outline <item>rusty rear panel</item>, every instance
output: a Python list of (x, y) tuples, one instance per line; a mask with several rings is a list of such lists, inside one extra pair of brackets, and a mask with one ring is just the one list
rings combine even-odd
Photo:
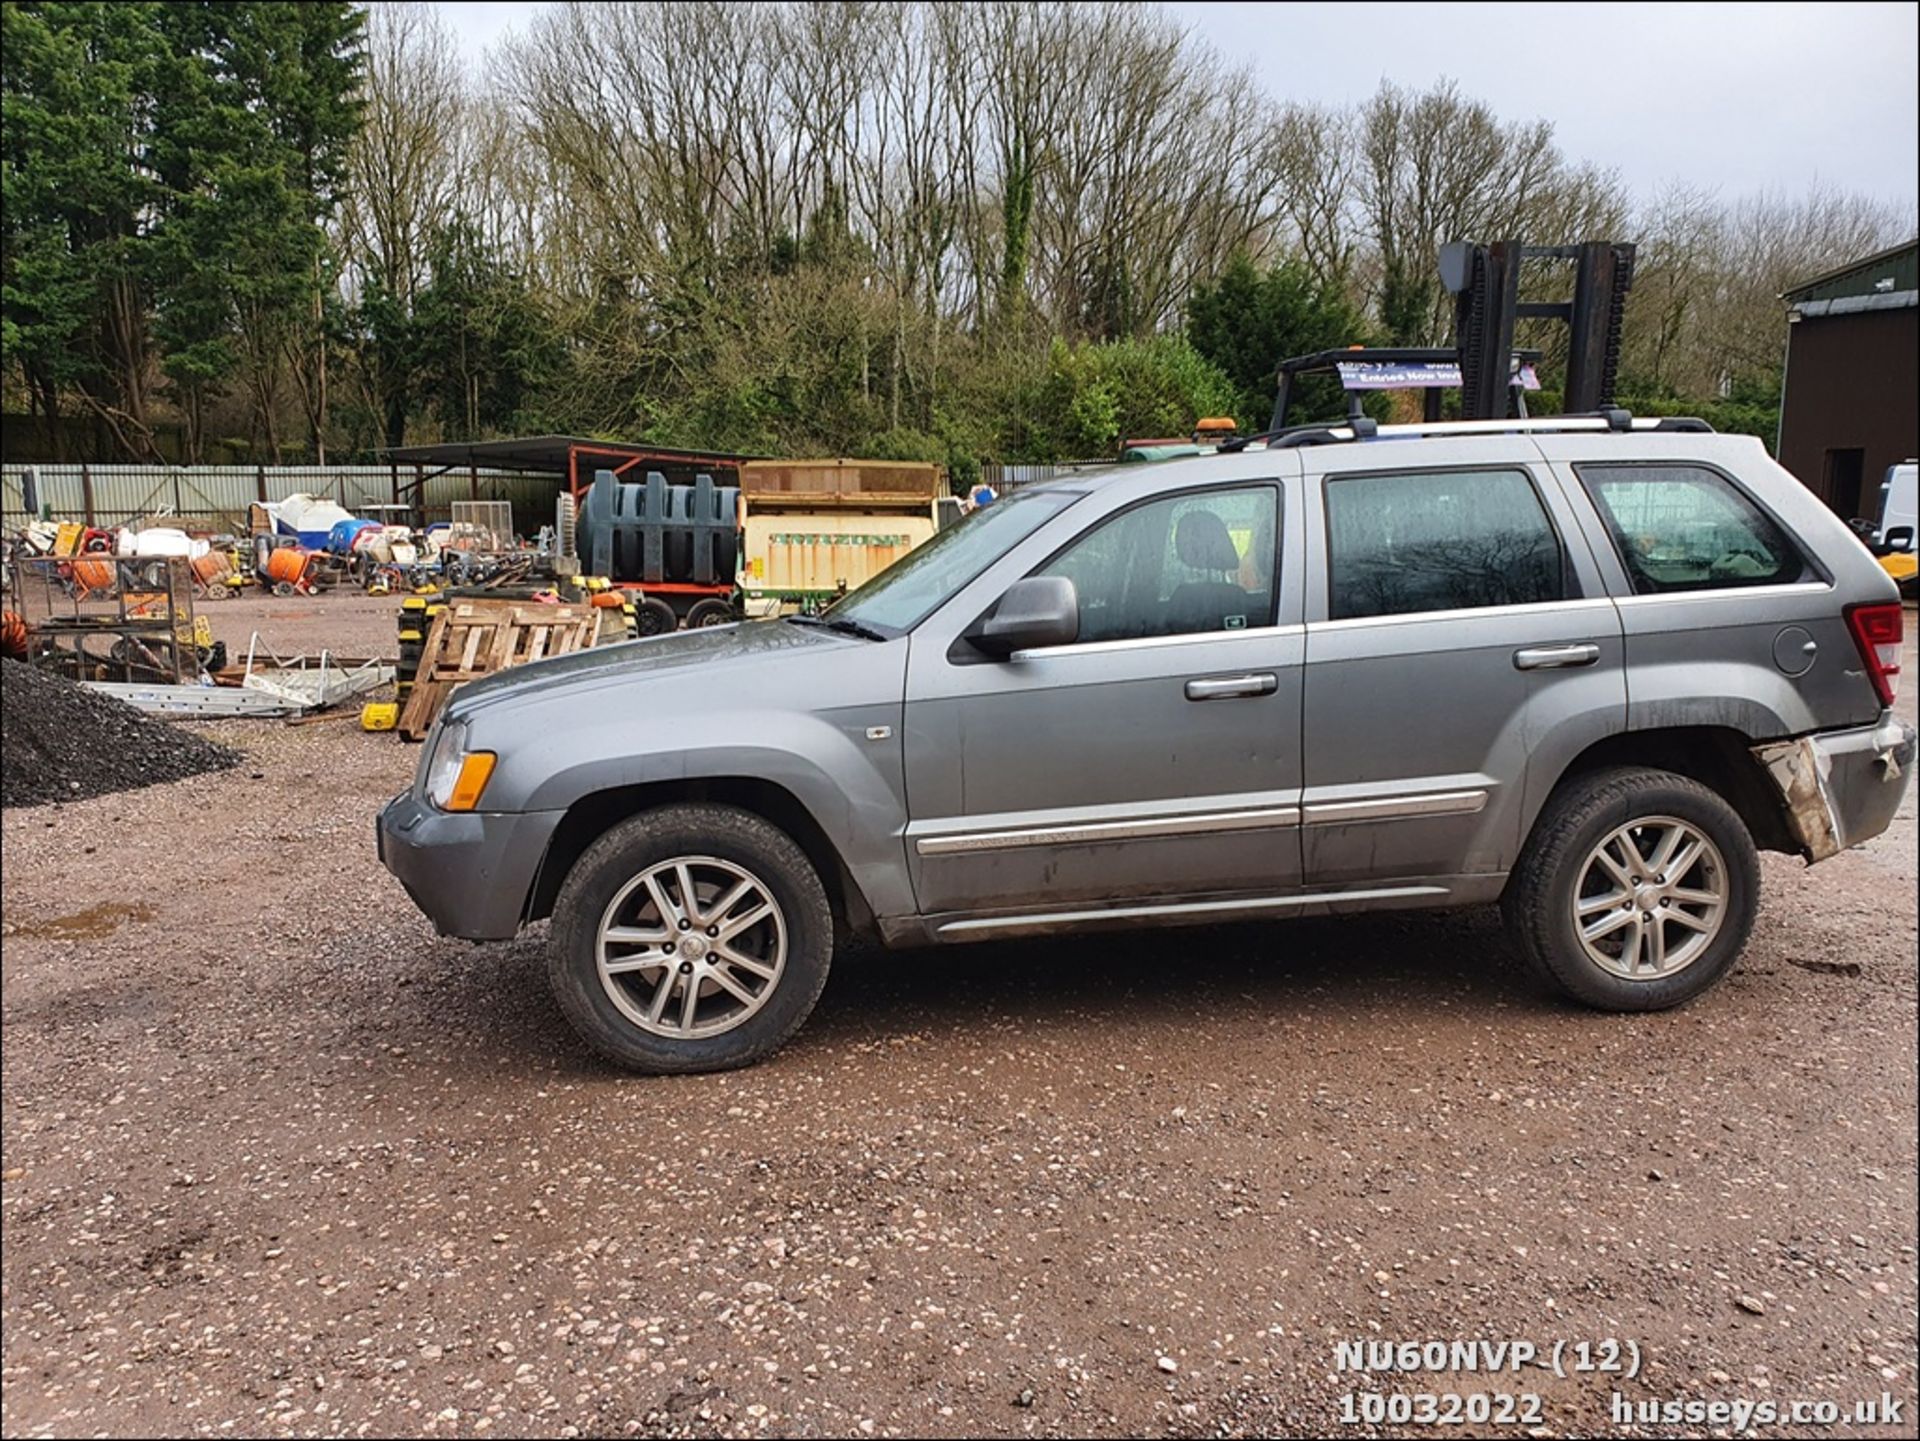
[(946, 493), (946, 473), (942, 467), (927, 463), (835, 459), (754, 461), (740, 466), (740, 486), (750, 504), (808, 504), (834, 506), (905, 505), (928, 507), (936, 497)]

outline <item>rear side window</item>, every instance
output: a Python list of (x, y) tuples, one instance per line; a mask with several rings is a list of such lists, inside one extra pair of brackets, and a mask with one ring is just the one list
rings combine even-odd
[(1673, 465), (1630, 466), (1578, 465), (1576, 470), (1608, 528), (1636, 595), (1783, 583), (1800, 580), (1806, 572), (1805, 559), (1780, 528), (1720, 473), (1701, 466)]
[(1331, 618), (1340, 619), (1557, 601), (1568, 596), (1563, 549), (1528, 475), (1518, 470), (1412, 472), (1333, 478), (1327, 482)]

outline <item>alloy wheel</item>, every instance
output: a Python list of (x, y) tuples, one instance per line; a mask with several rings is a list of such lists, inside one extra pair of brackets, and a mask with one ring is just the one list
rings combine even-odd
[(653, 1034), (685, 1041), (729, 1032), (760, 1011), (777, 990), (787, 957), (786, 920), (770, 888), (757, 876), (733, 862), (709, 856), (685, 856), (658, 863), (637, 874), (617, 892), (602, 914), (595, 942), (596, 968), (606, 995), (629, 1021)]
[(1589, 853), (1573, 895), (1573, 923), (1587, 956), (1609, 973), (1631, 981), (1652, 981), (1672, 976), (1698, 960), (1719, 933), (1728, 910), (1729, 884), (1724, 860), (1711, 839), (1694, 824), (1669, 816), (1639, 818), (1612, 831)]

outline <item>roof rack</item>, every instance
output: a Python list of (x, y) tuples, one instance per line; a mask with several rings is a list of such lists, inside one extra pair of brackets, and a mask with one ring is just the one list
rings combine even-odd
[(1253, 449), (1279, 449), (1365, 441), (1450, 436), (1562, 433), (1714, 433), (1712, 425), (1696, 417), (1636, 418), (1621, 408), (1594, 413), (1527, 418), (1420, 422), (1382, 425), (1365, 416), (1338, 424), (1301, 426), (1246, 438), (1221, 447), (1225, 453)]
[[(1402, 389), (1422, 392), (1424, 420), (1437, 421), (1441, 416), (1441, 392), (1461, 386), (1460, 352), (1450, 348), (1420, 347), (1376, 347), (1356, 345), (1283, 359), (1277, 368), (1278, 384), (1269, 434), (1288, 428), (1286, 418), (1299, 378), (1317, 373), (1337, 374), (1347, 392), (1348, 422), (1362, 416), (1360, 391)], [(1511, 410), (1526, 417), (1526, 388), (1537, 387), (1532, 368), (1543, 358), (1539, 350), (1513, 349), (1510, 353)]]

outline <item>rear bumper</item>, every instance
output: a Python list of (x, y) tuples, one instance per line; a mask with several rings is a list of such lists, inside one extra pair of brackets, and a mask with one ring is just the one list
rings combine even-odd
[(1887, 711), (1874, 725), (1811, 735), (1752, 748), (1778, 787), (1791, 824), (1810, 862), (1818, 862), (1882, 833), (1891, 822), (1907, 790), (1916, 757), (1916, 730)]
[(564, 811), (503, 814), (441, 812), (407, 792), (394, 797), (382, 810), (376, 824), (378, 856), (441, 935), (476, 940), (510, 939), (518, 933), (531, 888), (549, 841)]

